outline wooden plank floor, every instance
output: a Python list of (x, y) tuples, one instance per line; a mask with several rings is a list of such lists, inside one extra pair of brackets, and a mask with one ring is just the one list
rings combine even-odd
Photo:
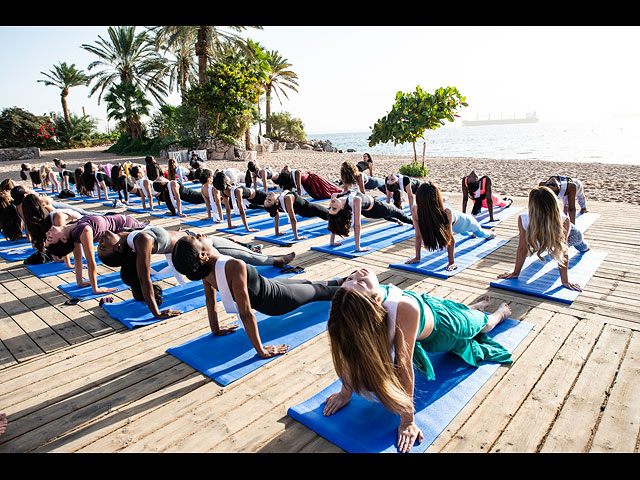
[[(67, 297), (56, 287), (74, 280), (72, 273), (40, 280), (19, 263), (1, 262), (0, 269), (0, 412), (8, 413), (8, 429), (0, 438), (0, 452), (341, 452), (339, 448), (287, 416), (287, 409), (317, 393), (335, 380), (326, 332), (224, 388), (165, 352), (169, 348), (208, 331), (205, 308), (132, 331), (110, 318), (94, 299), (74, 306), (62, 305)], [(498, 236), (512, 240), (473, 266), (446, 281), (387, 268), (389, 264), (412, 256), (413, 240), (352, 260), (308, 250), (311, 245), (326, 244), (327, 237), (302, 242), (291, 248), (298, 254), (292, 264), (305, 266), (305, 278), (322, 279), (350, 273), (358, 265), (371, 265), (383, 281), (465, 303), (488, 291), (496, 304), (508, 300), (514, 318), (536, 325), (514, 353), (514, 364), (500, 368), (431, 445), (427, 452), (638, 452), (640, 417), (640, 210), (640, 206), (589, 202), (590, 211), (603, 214), (585, 234), (593, 249), (608, 251), (608, 255), (584, 291), (571, 306), (488, 287), (491, 280), (512, 267), (517, 243), (517, 221), (515, 215), (497, 227)], [(167, 227), (177, 227), (179, 220), (137, 216)], [(278, 255), (291, 249), (265, 244), (265, 252)], [(130, 292), (120, 292), (118, 299), (130, 299)], [(457, 206), (460, 195), (448, 195)], [(519, 198), (514, 204), (526, 206), (526, 199)], [(167, 286), (176, 284), (172, 278), (162, 283)], [(223, 319), (231, 318), (218, 306)], [(100, 265), (99, 273), (112, 270)]]

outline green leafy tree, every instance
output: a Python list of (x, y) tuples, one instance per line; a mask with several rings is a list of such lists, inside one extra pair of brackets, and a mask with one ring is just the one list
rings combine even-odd
[(266, 100), (265, 110), (266, 124), (266, 134), (268, 137), (271, 133), (268, 120), (271, 114), (271, 102), (272, 94), (275, 94), (281, 104), (279, 92), (288, 100), (287, 89), (297, 92), (298, 80), (297, 74), (289, 69), (292, 65), (276, 51), (267, 51), (267, 60), (269, 67), (267, 78), (264, 83)]
[(207, 81), (190, 89), (187, 96), (190, 104), (196, 107), (207, 115), (207, 124), (212, 126), (211, 132), (214, 136), (220, 133), (235, 137), (238, 133), (236, 119), (254, 111), (260, 92), (256, 75), (239, 65), (228, 65), (219, 63), (214, 65), (212, 69), (206, 72)]
[(158, 53), (148, 32), (144, 31), (136, 33), (136, 26), (119, 26), (108, 28), (109, 41), (98, 35), (98, 39), (93, 45), (84, 44), (80, 47), (95, 55), (100, 59), (89, 64), (88, 69), (103, 68), (89, 77), (89, 81), (94, 83), (90, 91), (90, 96), (99, 90), (98, 102), (99, 104), (103, 94), (116, 84), (124, 84), (129, 83), (139, 85), (161, 104), (169, 91), (164, 79), (167, 71), (167, 60)]
[(109, 120), (113, 119), (124, 124), (126, 134), (134, 141), (141, 137), (143, 131), (141, 119), (142, 115), (149, 115), (149, 109), (151, 105), (151, 101), (146, 98), (144, 94), (137, 86), (130, 82), (126, 82), (111, 86), (109, 93), (104, 97), (107, 104), (107, 117)]
[[(156, 34), (159, 44), (166, 44), (173, 49), (178, 42), (187, 45), (191, 45), (197, 59), (198, 84), (202, 85), (208, 81), (206, 72), (212, 67), (213, 61), (219, 59), (219, 53), (226, 45), (239, 45), (242, 49), (246, 45), (245, 40), (237, 34), (249, 28), (263, 29), (259, 26), (248, 27), (244, 26), (158, 26), (149, 28)], [(206, 136), (209, 129), (207, 122), (207, 114), (201, 109), (199, 121), (199, 132), (202, 137)]]
[(41, 72), (47, 79), (36, 80), (43, 83), (47, 86), (54, 86), (60, 88), (61, 92), (60, 94), (64, 121), (67, 126), (70, 126), (70, 116), (67, 103), (67, 98), (69, 94), (69, 89), (78, 86), (84, 86), (88, 85), (88, 77), (82, 71), (75, 68), (75, 64), (67, 65), (67, 62), (60, 62), (59, 66), (54, 64), (54, 68), (49, 73)]
[(267, 125), (272, 132), (270, 137), (283, 141), (292, 142), (306, 140), (306, 135), (304, 131), (304, 123), (298, 118), (293, 118), (289, 112), (278, 112), (271, 115), (267, 120)]
[[(368, 139), (370, 147), (383, 143), (393, 141), (394, 145), (403, 144), (409, 142), (413, 143), (414, 163), (417, 164), (417, 157), (415, 143), (418, 139), (423, 137), (426, 130), (433, 130), (445, 124), (445, 119), (453, 123), (457, 109), (463, 106), (467, 106), (466, 98), (461, 96), (456, 87), (439, 88), (432, 94), (427, 93), (417, 86), (416, 91), (409, 93), (397, 92), (395, 104), (387, 115), (376, 121), (372, 128), (372, 132)], [(424, 170), (424, 153), (423, 153), (422, 166)]]

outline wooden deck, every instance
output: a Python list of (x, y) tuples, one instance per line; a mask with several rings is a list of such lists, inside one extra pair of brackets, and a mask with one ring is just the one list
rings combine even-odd
[[(30, 273), (21, 263), (0, 260), (0, 412), (8, 413), (8, 429), (0, 438), (0, 452), (341, 452), (339, 448), (287, 416), (287, 408), (309, 398), (335, 380), (326, 332), (224, 388), (170, 355), (165, 350), (208, 331), (205, 308), (132, 331), (110, 318), (94, 299), (74, 306), (62, 305), (67, 297), (56, 286), (74, 281), (73, 273), (41, 279)], [(388, 264), (412, 256), (412, 239), (354, 261), (309, 250), (309, 246), (327, 243), (327, 237), (302, 242), (293, 247), (298, 256), (292, 264), (305, 266), (307, 279), (323, 279), (349, 273), (358, 265), (374, 266), (382, 281), (464, 302), (489, 291), (495, 303), (509, 301), (514, 318), (536, 325), (516, 350), (512, 366), (501, 366), (430, 447), (427, 452), (638, 452), (640, 401), (640, 206), (589, 202), (590, 211), (603, 214), (585, 234), (593, 249), (608, 251), (608, 255), (584, 291), (571, 306), (488, 287), (491, 280), (512, 267), (517, 240), (516, 215), (497, 227), (498, 236), (513, 240), (473, 266), (446, 281), (389, 269)], [(179, 220), (137, 216), (167, 227), (177, 227)], [(292, 249), (265, 245), (265, 252), (277, 255)], [(115, 295), (128, 300), (130, 291)], [(457, 206), (460, 196), (448, 195)], [(517, 199), (515, 205), (526, 205), (526, 199)], [(100, 265), (100, 274), (112, 270)], [(223, 318), (230, 317), (218, 306)]]

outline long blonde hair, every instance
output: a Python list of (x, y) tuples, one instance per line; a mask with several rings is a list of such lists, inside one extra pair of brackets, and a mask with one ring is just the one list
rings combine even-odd
[(51, 185), (48, 171), (46, 165), (42, 165), (40, 168), (40, 174), (42, 187), (46, 189), (47, 188)]
[(530, 191), (528, 203), (529, 223), (526, 232), (527, 247), (528, 255), (535, 253), (544, 262), (542, 253), (546, 252), (560, 264), (564, 265), (568, 247), (565, 236), (562, 216), (558, 199), (551, 189), (545, 186), (539, 186)]
[(389, 410), (397, 414), (413, 411), (413, 392), (406, 392), (401, 383), (391, 353), (388, 335), (387, 313), (383, 306), (377, 303), (374, 298), (342, 288), (333, 296), (328, 322), (328, 331), (333, 362), (337, 375), (348, 381), (348, 386), (361, 396), (371, 398), (373, 394)]

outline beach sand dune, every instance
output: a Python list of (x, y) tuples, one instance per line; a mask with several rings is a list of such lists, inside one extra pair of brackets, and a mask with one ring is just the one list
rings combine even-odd
[[(587, 200), (640, 204), (640, 189), (636, 180), (640, 177), (640, 165), (593, 163), (559, 162), (524, 160), (501, 160), (477, 158), (445, 158), (427, 157), (425, 163), (429, 172), (428, 179), (435, 183), (443, 193), (461, 193), (461, 178), (473, 169), (480, 175), (489, 175), (493, 181), (495, 193), (501, 196), (526, 197), (529, 191), (550, 176), (560, 174), (580, 179), (584, 185)], [(277, 170), (287, 165), (291, 168), (313, 171), (332, 181), (338, 179), (340, 164), (345, 161), (358, 162), (362, 157), (362, 153), (333, 153), (302, 150), (288, 150), (258, 155), (258, 162), (262, 166), (268, 166)], [(122, 156), (105, 152), (104, 146), (81, 149), (40, 152), (42, 158), (29, 162), (34, 165), (51, 164), (54, 158), (61, 158), (71, 169), (90, 161), (101, 163), (112, 163), (129, 160), (144, 164), (144, 157)], [(411, 162), (412, 156), (380, 155), (371, 155), (374, 162), (374, 175), (380, 177), (396, 172), (401, 165)], [(11, 178), (15, 181), (20, 181), (19, 172), (21, 161), (0, 161), (0, 179)], [(233, 167), (245, 171), (247, 162), (211, 160), (206, 163), (211, 169)], [(166, 168), (166, 161), (158, 160), (162, 166)]]

